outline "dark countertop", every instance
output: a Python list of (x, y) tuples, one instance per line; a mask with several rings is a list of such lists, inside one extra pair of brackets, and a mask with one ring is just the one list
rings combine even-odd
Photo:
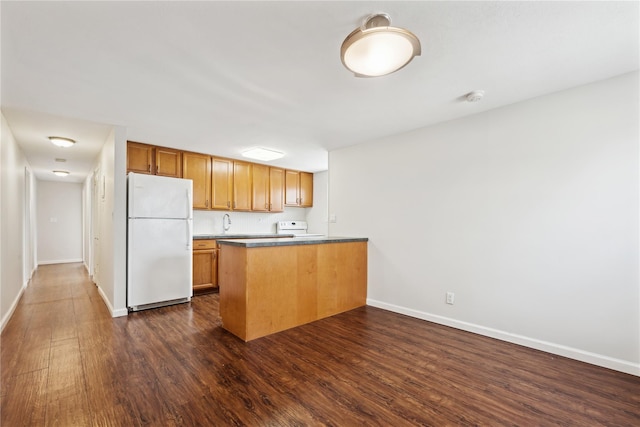
[(283, 238), (269, 238), (249, 239), (219, 240), (218, 243), (220, 244), (250, 248), (259, 247), (287, 246), (320, 244), (333, 243), (362, 242), (367, 242), (369, 238), (341, 237), (320, 236), (316, 237)]
[(193, 235), (193, 240), (212, 239), (253, 239), (276, 238), (289, 238), (293, 237), (293, 234), (281, 234), (281, 235), (270, 233), (245, 233), (243, 234), (203, 234)]

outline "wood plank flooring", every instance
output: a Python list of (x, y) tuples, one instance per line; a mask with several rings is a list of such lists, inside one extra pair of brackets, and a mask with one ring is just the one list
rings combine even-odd
[(412, 426), (478, 425), (555, 426), (640, 426), (640, 378), (369, 307), (362, 308), (247, 343), (221, 329), (217, 294), (199, 295), (190, 303), (137, 313), (113, 320), (81, 264), (40, 266), (1, 337), (0, 426)]

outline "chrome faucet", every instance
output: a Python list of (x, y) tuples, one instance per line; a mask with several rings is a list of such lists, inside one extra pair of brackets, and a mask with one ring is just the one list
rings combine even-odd
[(230, 229), (231, 223), (230, 215), (228, 214), (224, 214), (223, 219), (223, 226), (224, 232), (228, 231)]

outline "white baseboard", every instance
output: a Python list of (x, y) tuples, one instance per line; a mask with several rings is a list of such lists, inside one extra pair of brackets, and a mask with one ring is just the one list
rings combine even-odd
[(38, 261), (38, 265), (60, 264), (66, 263), (70, 263), (83, 262), (82, 258), (78, 258), (76, 259), (72, 259), (56, 260)]
[(19, 292), (13, 302), (7, 313), (2, 317), (0, 328), (0, 332), (4, 330), (4, 328), (12, 316), (23, 294), (26, 287), (26, 284), (21, 287)]
[(112, 313), (112, 317), (119, 317), (128, 316), (128, 309), (124, 308), (123, 309), (113, 310)]
[(126, 309), (127, 308), (114, 310), (114, 309), (106, 295), (100, 286), (97, 286), (100, 295), (108, 309), (112, 317), (116, 317), (127, 316), (128, 314), (128, 310)]
[(367, 299), (367, 305), (443, 325), (489, 337), (562, 356), (599, 366), (634, 375), (640, 377), (640, 363), (635, 363), (557, 344), (536, 339), (454, 319), (370, 299)]

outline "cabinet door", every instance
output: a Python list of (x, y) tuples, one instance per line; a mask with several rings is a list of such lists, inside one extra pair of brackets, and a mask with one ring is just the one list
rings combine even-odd
[(298, 206), (299, 202), (299, 171), (285, 170), (285, 206)]
[(183, 164), (182, 166), (183, 178), (193, 180), (193, 209), (208, 209), (211, 191), (211, 160), (210, 156), (196, 153), (191, 153), (185, 152), (182, 156)]
[(285, 178), (285, 171), (281, 168), (269, 168), (269, 210), (273, 212), (280, 212), (284, 211)]
[(299, 172), (299, 182), (300, 186), (299, 195), (299, 205), (302, 207), (313, 207), (313, 174), (305, 172)]
[(269, 211), (269, 167), (261, 164), (254, 164), (252, 167), (252, 211)]
[(155, 174), (157, 175), (180, 178), (182, 177), (182, 155), (181, 151), (173, 149), (161, 147), (155, 147)]
[(153, 154), (154, 152), (154, 147), (150, 145), (127, 141), (127, 172), (132, 172), (146, 174), (153, 174), (154, 168), (153, 162), (154, 158)]
[(231, 210), (233, 183), (233, 160), (214, 158), (212, 160), (212, 209)]
[(214, 269), (215, 253), (216, 249), (209, 249), (205, 250), (193, 250), (193, 291), (199, 291), (213, 288), (214, 286), (213, 273)]
[(218, 276), (219, 276), (218, 272), (219, 260), (219, 252), (220, 250), (221, 249), (217, 248), (213, 250), (212, 258), (211, 275), (212, 280), (211, 281), (213, 288), (218, 288), (219, 286)]
[(251, 173), (252, 169), (251, 164), (246, 162), (234, 161), (233, 190), (234, 188), (233, 210), (251, 211), (251, 189), (252, 175)]

